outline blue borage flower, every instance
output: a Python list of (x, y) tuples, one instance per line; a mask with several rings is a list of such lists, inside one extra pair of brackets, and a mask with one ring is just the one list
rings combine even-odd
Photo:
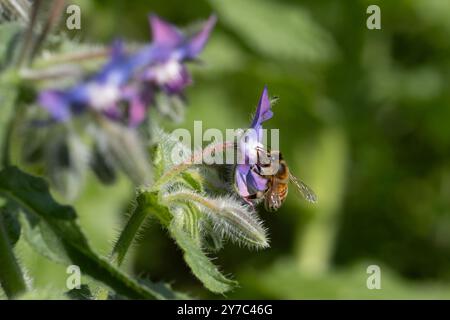
[[(94, 75), (86, 81), (65, 90), (51, 89), (42, 91), (38, 98), (39, 104), (50, 113), (53, 120), (59, 122), (68, 120), (73, 116), (84, 112), (89, 109), (95, 110), (110, 119), (118, 121), (128, 121), (130, 126), (136, 126), (145, 119), (148, 106), (154, 102), (154, 94), (160, 90), (169, 95), (182, 95), (184, 88), (192, 82), (191, 78), (184, 63), (196, 59), (203, 49), (216, 22), (216, 16), (211, 16), (203, 26), (200, 31), (190, 36), (183, 34), (175, 27), (155, 15), (150, 15), (149, 19), (154, 41), (134, 54), (125, 53), (122, 42), (116, 42), (112, 47), (110, 60)], [(126, 105), (125, 112), (121, 105)]]
[(65, 121), (71, 118), (72, 115), (83, 113), (86, 109), (90, 108), (98, 111), (109, 117), (114, 118), (118, 117), (117, 102), (122, 98), (122, 88), (129, 80), (136, 67), (136, 59), (130, 59), (124, 52), (122, 42), (117, 42), (112, 46), (110, 61), (102, 67), (99, 72), (84, 82), (76, 85), (66, 90), (52, 89), (42, 91), (38, 98), (39, 104), (48, 111), (54, 120), (59, 121)]
[(268, 181), (266, 177), (259, 175), (253, 168), (258, 160), (258, 148), (264, 149), (264, 146), (262, 142), (263, 136), (263, 130), (262, 123), (272, 118), (273, 114), (267, 88), (265, 87), (260, 98), (251, 126), (243, 135), (238, 142), (238, 147), (240, 155), (240, 162), (236, 165), (235, 174), (235, 182), (238, 193), (243, 199), (250, 203), (250, 196), (266, 190)]

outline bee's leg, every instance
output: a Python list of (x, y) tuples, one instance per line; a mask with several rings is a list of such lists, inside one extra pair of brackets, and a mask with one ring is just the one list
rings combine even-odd
[(256, 194), (251, 194), (248, 196), (244, 197), (244, 199), (249, 200), (254, 200), (258, 199), (258, 193), (254, 193)]
[(256, 199), (252, 197), (254, 196), (252, 195), (250, 195), (242, 198), (246, 204), (251, 205), (249, 206), (254, 207), (254, 203), (250, 200)]

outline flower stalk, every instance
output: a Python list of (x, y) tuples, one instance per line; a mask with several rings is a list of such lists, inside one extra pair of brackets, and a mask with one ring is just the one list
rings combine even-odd
[(198, 164), (201, 159), (206, 155), (208, 155), (214, 152), (223, 152), (229, 149), (237, 147), (234, 142), (225, 141), (210, 145), (203, 149), (196, 152), (186, 161), (174, 166), (160, 177), (151, 188), (153, 190), (158, 190), (177, 176), (184, 171)]
[(123, 261), (125, 256), (122, 254), (120, 254), (122, 248), (126, 248), (126, 252), (131, 245), (137, 233), (147, 217), (149, 213), (146, 209), (145, 211), (146, 203), (138, 203), (136, 208), (133, 211), (129, 219), (126, 224), (113, 248), (111, 256), (111, 261), (119, 266), (121, 265)]

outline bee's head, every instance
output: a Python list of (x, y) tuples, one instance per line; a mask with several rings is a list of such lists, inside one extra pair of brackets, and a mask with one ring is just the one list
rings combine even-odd
[(279, 151), (271, 151), (259, 150), (259, 161), (256, 167), (257, 167), (258, 172), (262, 175), (274, 175), (278, 172), (280, 168), (281, 154)]

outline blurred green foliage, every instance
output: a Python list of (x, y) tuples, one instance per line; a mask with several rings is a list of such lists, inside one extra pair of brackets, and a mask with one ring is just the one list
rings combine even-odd
[[(84, 41), (108, 43), (118, 36), (140, 43), (150, 38), (145, 12), (154, 12), (179, 25), (206, 18), (212, 11), (218, 15), (219, 22), (202, 57), (204, 64), (193, 66), (195, 85), (189, 88), (187, 118), (181, 126), (193, 129), (193, 120), (203, 120), (203, 127), (229, 128), (246, 127), (263, 86), (267, 84), (271, 94), (280, 97), (267, 128), (280, 128), (281, 149), (293, 172), (310, 184), (319, 196), (319, 204), (308, 206), (292, 190), (283, 208), (274, 214), (259, 210), (271, 236), (271, 248), (261, 251), (250, 251), (228, 243), (217, 263), (236, 277), (242, 287), (227, 296), (237, 298), (450, 298), (450, 92), (447, 87), (450, 82), (450, 2), (441, 0), (367, 1), (260, 0), (162, 1), (79, 1), (82, 12), (82, 30), (69, 34)], [(159, 227), (150, 223), (127, 263), (128, 268), (137, 274), (174, 283), (174, 287), (200, 297), (215, 297), (205, 291), (183, 262), (181, 253)], [(106, 254), (124, 219), (132, 188), (125, 180), (112, 187), (101, 187), (91, 178), (76, 205), (82, 226), (97, 251)], [(27, 272), (36, 279), (35, 286), (43, 288), (63, 285), (66, 274), (64, 269), (37, 256), (19, 240), (19, 257), (33, 266)], [(380, 264), (382, 272), (382, 290), (366, 289), (366, 267), (371, 264)], [(377, 3), (381, 9), (382, 30), (366, 29), (366, 7)]]

